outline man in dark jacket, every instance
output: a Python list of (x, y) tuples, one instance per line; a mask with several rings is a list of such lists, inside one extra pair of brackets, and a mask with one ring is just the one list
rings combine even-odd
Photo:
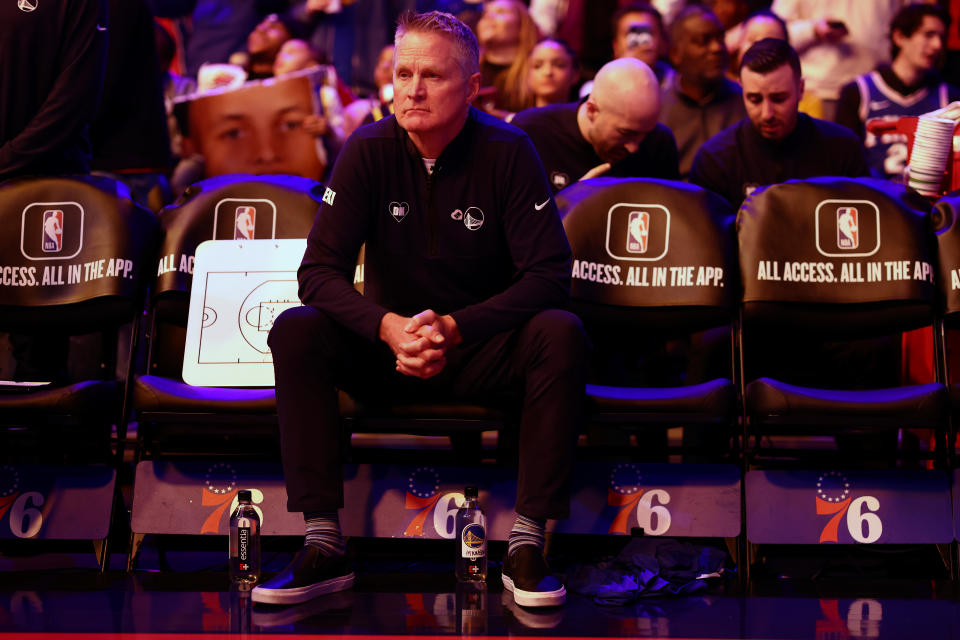
[(0, 181), (19, 175), (51, 175), (89, 172), (91, 155), (88, 128), (96, 111), (102, 85), (106, 58), (107, 17), (106, 0), (68, 0), (61, 2), (39, 2), (33, 1), (7, 2), (0, 5)]
[[(89, 126), (96, 112), (103, 82), (107, 47), (107, 17), (106, 0), (64, 0), (60, 2), (39, 2), (35, 0), (0, 3), (0, 181), (23, 176), (45, 176), (89, 173), (91, 158)], [(12, 333), (10, 340), (17, 365), (14, 375), (17, 380), (51, 380), (65, 375), (68, 346), (66, 335), (36, 337)]]
[(739, 207), (745, 197), (757, 187), (786, 181), (821, 176), (859, 177), (868, 175), (864, 151), (857, 137), (847, 128), (799, 113), (798, 104), (803, 92), (803, 82), (797, 53), (784, 40), (769, 38), (758, 41), (745, 53), (741, 63), (740, 74), (747, 117), (708, 140), (696, 155), (690, 177), (692, 182), (723, 196), (735, 207)]
[[(344, 507), (336, 391), (339, 387), (369, 402), (487, 401), (513, 395), (522, 401), (517, 515), (503, 567), (503, 582), (520, 606), (555, 606), (565, 602), (565, 588), (549, 571), (542, 552), (545, 520), (569, 516), (569, 479), (583, 402), (588, 344), (579, 318), (563, 310), (569, 294), (570, 251), (547, 181), (529, 139), (519, 131), (470, 107), (479, 90), (478, 45), (468, 27), (448, 14), (434, 12), (404, 18), (398, 27), (394, 71), (395, 115), (358, 130), (343, 148), (324, 196), (299, 272), (300, 296), (305, 306), (288, 310), (278, 317), (268, 339), (274, 359), (282, 454), (290, 511), (304, 511), (307, 544), (279, 576), (253, 590), (254, 602), (292, 604), (352, 586), (354, 575), (344, 557), (337, 509)], [(365, 242), (365, 295), (358, 294), (352, 283), (358, 252)]]

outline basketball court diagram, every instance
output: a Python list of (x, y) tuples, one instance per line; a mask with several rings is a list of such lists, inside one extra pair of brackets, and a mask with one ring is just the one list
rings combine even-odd
[(184, 359), (183, 377), (188, 384), (200, 386), (272, 386), (274, 382), (272, 360), (267, 338), (275, 320), (286, 309), (300, 305), (296, 273), (305, 248), (305, 240), (257, 240), (253, 241), (207, 241), (197, 248)]
[[(216, 272), (207, 274), (206, 285), (206, 296), (202, 312), (199, 359), (199, 364), (248, 364), (272, 362), (272, 357), (266, 341), (275, 319), (282, 311), (301, 304), (297, 295), (297, 282), (294, 273), (272, 272)], [(241, 298), (243, 291), (249, 292)]]

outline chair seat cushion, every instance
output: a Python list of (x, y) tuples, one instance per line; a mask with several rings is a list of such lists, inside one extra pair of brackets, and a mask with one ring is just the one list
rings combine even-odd
[[(416, 422), (422, 426), (431, 423), (439, 430), (455, 429), (459, 427), (473, 429), (502, 425), (506, 418), (504, 411), (493, 407), (459, 402), (445, 402), (431, 403), (421, 402), (383, 405), (375, 403), (363, 402), (344, 392), (340, 392), (338, 401), (341, 417), (376, 426), (377, 430), (404, 431), (403, 423)], [(388, 425), (395, 420), (397, 424), (395, 429)]]
[(675, 415), (678, 420), (691, 421), (722, 422), (732, 417), (736, 405), (735, 390), (730, 380), (721, 378), (691, 386), (659, 388), (653, 387), (623, 387), (588, 385), (586, 389), (589, 410), (594, 414), (636, 414), (639, 420), (646, 414), (659, 420)]
[(86, 419), (95, 416), (104, 416), (112, 420), (119, 417), (122, 400), (122, 386), (115, 380), (94, 380), (74, 383), (66, 386), (48, 387), (32, 387), (22, 390), (5, 389), (0, 395), (0, 412), (29, 411), (33, 413), (83, 415)]
[(754, 423), (801, 424), (858, 424), (864, 426), (931, 427), (942, 426), (947, 414), (948, 394), (943, 385), (938, 383), (872, 390), (836, 390), (802, 387), (769, 378), (759, 378), (746, 385), (745, 400), (747, 414)]
[(222, 412), (271, 414), (276, 412), (275, 392), (273, 388), (239, 388), (195, 387), (180, 381), (162, 377), (146, 375), (136, 377), (133, 390), (133, 405), (136, 411), (155, 411), (191, 413), (218, 413)]

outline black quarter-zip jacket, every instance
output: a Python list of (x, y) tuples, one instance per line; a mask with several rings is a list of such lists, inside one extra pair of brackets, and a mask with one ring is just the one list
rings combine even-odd
[[(309, 237), (298, 276), (301, 300), (327, 314), (340, 324), (375, 342), (382, 317), (389, 311), (408, 316), (429, 308), (441, 314), (452, 314), (466, 344), (518, 327), (541, 310), (567, 306), (570, 278), (570, 249), (543, 168), (529, 138), (521, 131), (471, 107), (463, 128), (437, 159), (432, 175), (428, 175), (420, 155), (393, 115), (360, 129), (348, 140), (339, 157)], [(358, 251), (366, 241), (363, 297), (352, 286)]]
[[(90, 146), (87, 130), (96, 110), (104, 74), (107, 40), (107, 0), (30, 0), (21, 4), (16, 0), (9, 0), (0, 4), (0, 180), (20, 175), (37, 174), (85, 173), (89, 170)], [(153, 69), (144, 69), (142, 73), (152, 73)]]

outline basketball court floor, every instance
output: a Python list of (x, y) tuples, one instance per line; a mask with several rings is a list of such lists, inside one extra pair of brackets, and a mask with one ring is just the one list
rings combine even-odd
[[(0, 558), (0, 640), (86, 640), (96, 638), (127, 640), (209, 639), (247, 636), (269, 638), (443, 638), (451, 636), (569, 638), (811, 639), (896, 638), (926, 639), (960, 637), (960, 596), (941, 566), (935, 548), (904, 547), (864, 550), (851, 547), (760, 549), (751, 587), (743, 589), (735, 575), (712, 581), (705, 590), (678, 597), (653, 596), (630, 599), (619, 605), (600, 605), (590, 597), (572, 592), (565, 607), (540, 610), (519, 608), (503, 589), (498, 572), (503, 543), (492, 543), (490, 575), (485, 586), (458, 585), (453, 575), (452, 541), (353, 539), (348, 544), (359, 578), (354, 589), (286, 608), (251, 604), (249, 593), (231, 586), (226, 570), (226, 551), (216, 548), (216, 539), (147, 540), (135, 571), (127, 572), (123, 553), (113, 553), (109, 570), (100, 573), (92, 554), (73, 548), (59, 550), (29, 546), (7, 549)], [(625, 542), (589, 536), (555, 536), (551, 548), (551, 563), (567, 577), (585, 565), (601, 562)], [(267, 575), (285, 565), (298, 541), (292, 538), (269, 541), (263, 555)]]

